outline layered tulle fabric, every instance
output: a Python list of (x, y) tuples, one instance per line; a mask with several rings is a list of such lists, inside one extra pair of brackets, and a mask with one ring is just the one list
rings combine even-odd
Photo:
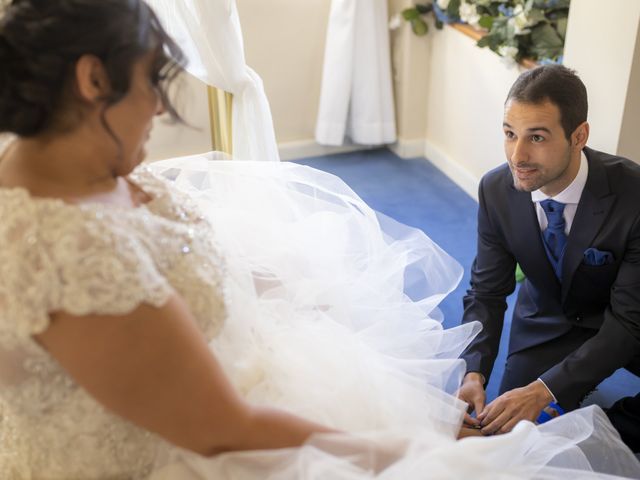
[(275, 478), (279, 479), (442, 478), (563, 478), (569, 470), (588, 479), (593, 471), (640, 477), (640, 465), (621, 442), (601, 411), (595, 408), (564, 416), (539, 428), (523, 421), (510, 435), (455, 441), (466, 405), (454, 397), (465, 368), (458, 356), (480, 328), (476, 323), (444, 331), (436, 305), (459, 283), (463, 269), (423, 233), (373, 211), (337, 177), (295, 164), (255, 162), (212, 161), (209, 155), (157, 162), (151, 167), (194, 197), (216, 229), (216, 240), (226, 259), (226, 295), (229, 317), (211, 347), (237, 388), (253, 403), (280, 407), (350, 434), (314, 437), (303, 448), (275, 451), (234, 453), (207, 459), (176, 450), (170, 458), (162, 458), (154, 478)]

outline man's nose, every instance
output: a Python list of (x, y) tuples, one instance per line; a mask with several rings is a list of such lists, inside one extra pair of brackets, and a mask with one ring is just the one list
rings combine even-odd
[(513, 148), (511, 154), (511, 163), (515, 164), (519, 163), (528, 159), (528, 151), (526, 141), (522, 139), (518, 139), (513, 143)]

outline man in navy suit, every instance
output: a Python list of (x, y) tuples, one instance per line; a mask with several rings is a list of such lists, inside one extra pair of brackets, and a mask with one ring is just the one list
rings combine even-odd
[[(573, 71), (558, 65), (546, 65), (523, 73), (511, 88), (505, 103), (503, 128), (507, 163), (484, 175), (479, 188), (478, 249), (471, 273), (471, 286), (464, 298), (463, 322), (480, 321), (484, 329), (462, 355), (468, 366), (459, 394), (477, 414), (477, 418), (465, 417), (467, 422), (481, 425), (484, 434), (508, 432), (522, 419), (535, 420), (545, 406), (554, 401), (565, 410), (576, 409), (586, 395), (617, 369), (624, 367), (640, 376), (640, 166), (626, 159), (586, 148), (589, 133), (586, 87)], [(498, 398), (487, 405), (484, 387), (492, 370), (500, 340), (506, 306), (505, 297), (514, 291), (517, 263), (526, 277), (519, 291), (512, 322), (507, 363)], [(640, 450), (640, 395), (619, 400), (607, 413), (627, 444), (636, 451)]]

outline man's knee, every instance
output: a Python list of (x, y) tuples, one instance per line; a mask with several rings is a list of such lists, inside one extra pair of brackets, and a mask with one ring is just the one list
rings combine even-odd
[(640, 452), (640, 393), (633, 397), (626, 397), (619, 400), (610, 408), (606, 412), (611, 422), (620, 434), (623, 441), (636, 453)]

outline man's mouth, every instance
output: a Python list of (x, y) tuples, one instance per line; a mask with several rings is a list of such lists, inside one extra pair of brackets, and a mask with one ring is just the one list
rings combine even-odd
[(525, 179), (529, 178), (534, 175), (538, 171), (537, 168), (531, 167), (514, 167), (513, 169), (518, 179)]

